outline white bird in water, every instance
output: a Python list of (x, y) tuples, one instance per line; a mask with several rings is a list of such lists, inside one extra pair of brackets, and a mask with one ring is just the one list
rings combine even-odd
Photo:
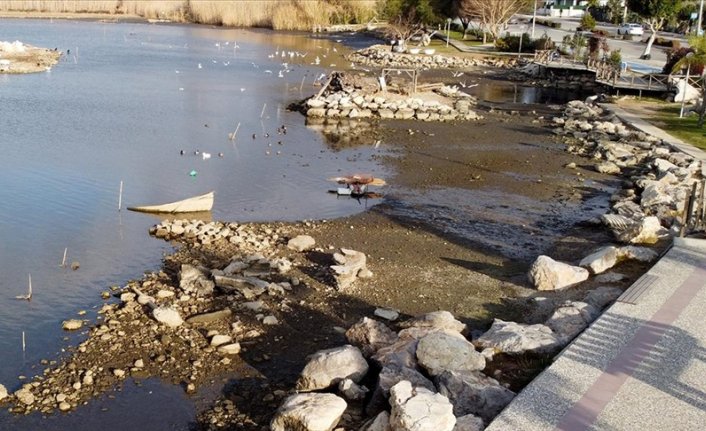
[(244, 88), (240, 88), (240, 91), (243, 92), (247, 89)]
[(209, 159), (211, 158), (211, 154), (206, 152), (203, 152), (202, 155), (202, 159), (205, 160)]
[(175, 70), (175, 73), (178, 74), (181, 72), (179, 70)]
[(283, 74), (282, 72), (284, 71), (280, 70), (278, 74), (279, 79), (280, 78), (283, 78)]
[(459, 77), (463, 75), (465, 73), (461, 72), (452, 72), (452, 76), (455, 77)]
[(264, 73), (272, 74), (273, 72), (270, 70), (265, 70)]
[(200, 63), (198, 63), (198, 69), (202, 69), (202, 64)]
[(216, 64), (218, 61), (216, 60), (212, 60), (212, 63)]
[(321, 60), (320, 59), (318, 56), (314, 59), (314, 64), (317, 65), (319, 65)]
[(225, 66), (229, 66), (230, 62), (231, 61), (226, 61), (228, 62), (223, 62), (224, 67)]
[(288, 69), (288, 63), (284, 62), (286, 63), (282, 63), (282, 66), (286, 69)]

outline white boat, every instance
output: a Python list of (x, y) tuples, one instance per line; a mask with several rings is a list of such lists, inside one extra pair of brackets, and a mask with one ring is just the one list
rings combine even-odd
[(153, 213), (173, 213), (202, 212), (209, 211), (212, 209), (214, 201), (214, 192), (212, 191), (205, 194), (166, 204), (146, 206), (128, 207), (128, 210), (140, 212)]

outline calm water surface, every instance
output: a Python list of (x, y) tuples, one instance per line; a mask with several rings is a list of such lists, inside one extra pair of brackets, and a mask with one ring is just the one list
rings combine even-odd
[[(22, 76), (0, 75), (0, 365), (0, 382), (13, 391), (20, 387), (19, 375), (31, 376), (42, 372), (39, 360), (56, 358), (67, 344), (79, 343), (83, 334), (62, 334), (61, 321), (85, 309), (90, 320), (101, 303), (99, 292), (159, 267), (162, 255), (170, 245), (147, 236), (147, 229), (159, 220), (151, 216), (117, 210), (119, 183), (124, 182), (123, 205), (163, 203), (215, 190), (214, 219), (242, 221), (295, 220), (309, 218), (330, 218), (360, 212), (365, 206), (351, 199), (337, 199), (327, 193), (327, 177), (355, 171), (379, 172), (381, 168), (372, 163), (373, 145), (344, 149), (328, 147), (320, 135), (305, 126), (302, 115), (285, 111), (288, 103), (319, 90), (311, 84), (328, 68), (343, 66), (344, 47), (334, 40), (314, 40), (302, 35), (189, 26), (95, 23), (63, 21), (0, 20), (0, 39), (71, 51), (49, 72)], [(180, 390), (151, 380), (137, 386), (128, 382), (115, 399), (97, 400), (67, 416), (16, 418), (0, 412), (0, 429), (122, 429), (185, 430), (194, 417), (195, 406)], [(35, 294), (31, 303), (13, 299), (26, 292), (30, 273)], [(65, 247), (69, 262), (80, 261), (80, 270), (59, 268)], [(213, 155), (208, 161), (192, 153), (197, 150)], [(240, 122), (236, 141), (227, 139)], [(286, 124), (287, 135), (277, 135), (277, 128)], [(22, 331), (25, 335), (26, 351), (22, 351)]]

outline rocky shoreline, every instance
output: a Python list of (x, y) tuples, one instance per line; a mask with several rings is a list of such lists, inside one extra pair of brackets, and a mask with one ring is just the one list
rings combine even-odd
[[(693, 159), (648, 136), (631, 130), (597, 105), (571, 101), (560, 116), (547, 121), (570, 151), (587, 159), (596, 171), (621, 176), (624, 187), (611, 198), (612, 211), (592, 223), (609, 227), (617, 242), (586, 252), (578, 262), (558, 262), (548, 256), (539, 256), (528, 272), (529, 285), (537, 291), (570, 290), (588, 278), (601, 285), (577, 299), (558, 303), (537, 294), (530, 300), (538, 318), (532, 323), (495, 319), (487, 332), (459, 321), (449, 312), (439, 311), (404, 319), (396, 310), (366, 306), (366, 312), (329, 318), (330, 326), (315, 328), (299, 340), (288, 340), (308, 314), (339, 311), (331, 306), (338, 300), (349, 301), (348, 292), (361, 284), (373, 286), (386, 262), (378, 260), (371, 272), (367, 250), (349, 250), (350, 245), (316, 237), (322, 227), (348, 228), (345, 223), (321, 222), (249, 224), (176, 220), (161, 223), (150, 230), (154, 236), (181, 244), (181, 249), (166, 258), (163, 269), (110, 293), (97, 322), (90, 325), (87, 339), (71, 351), (71, 356), (10, 394), (0, 385), (0, 403), (8, 403), (14, 413), (70, 411), (129, 377), (160, 376), (192, 393), (218, 375), (235, 373), (244, 380), (277, 361), (290, 341), (302, 344), (299, 353), (314, 356), (295, 360), (305, 365), (297, 370), (296, 385), (260, 385), (238, 395), (239, 399), (222, 399), (200, 417), (203, 429), (234, 427), (249, 429), (316, 430), (320, 429), (409, 430), (421, 422), (440, 430), (481, 430), (512, 398), (517, 388), (506, 379), (510, 366), (532, 358), (544, 363), (582, 330), (623, 291), (610, 285), (624, 275), (610, 270), (625, 260), (653, 261), (669, 236), (678, 231), (688, 189), (700, 176), (700, 166)], [(74, 330), (82, 328), (85, 321), (66, 325)], [(437, 414), (419, 416), (427, 407)], [(259, 406), (243, 411), (248, 402)]]

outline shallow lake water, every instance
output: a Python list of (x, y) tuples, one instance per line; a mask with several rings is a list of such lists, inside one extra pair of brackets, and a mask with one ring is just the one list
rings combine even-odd
[[(332, 218), (362, 211), (366, 204), (329, 195), (326, 178), (356, 171), (382, 173), (372, 157), (378, 151), (372, 142), (356, 147), (329, 146), (317, 131), (306, 127), (302, 114), (285, 110), (290, 103), (319, 91), (313, 84), (327, 70), (343, 64), (344, 46), (336, 39), (314, 39), (304, 35), (183, 25), (160, 25), (37, 20), (1, 20), (0, 39), (59, 49), (67, 53), (51, 71), (28, 75), (0, 75), (0, 365), (0, 382), (13, 392), (24, 382), (17, 377), (41, 374), (40, 359), (57, 359), (65, 346), (78, 344), (85, 335), (63, 333), (60, 321), (70, 318), (93, 320), (102, 303), (99, 293), (159, 267), (162, 255), (170, 250), (170, 245), (147, 235), (148, 228), (160, 220), (156, 217), (125, 211), (125, 206), (168, 202), (214, 190), (216, 194), (212, 217), (219, 220), (262, 221)], [(96, 400), (68, 415), (19, 418), (0, 412), (0, 429), (122, 429), (185, 430), (196, 414), (193, 403), (180, 389), (151, 380), (140, 385), (129, 383), (112, 399)], [(32, 302), (14, 299), (26, 293), (30, 273), (33, 287)], [(66, 248), (67, 263), (80, 262), (79, 270), (59, 267)], [(119, 182), (123, 181), (122, 211), (118, 211)], [(281, 125), (286, 125), (286, 134), (277, 134)], [(237, 129), (236, 140), (227, 137)]]

